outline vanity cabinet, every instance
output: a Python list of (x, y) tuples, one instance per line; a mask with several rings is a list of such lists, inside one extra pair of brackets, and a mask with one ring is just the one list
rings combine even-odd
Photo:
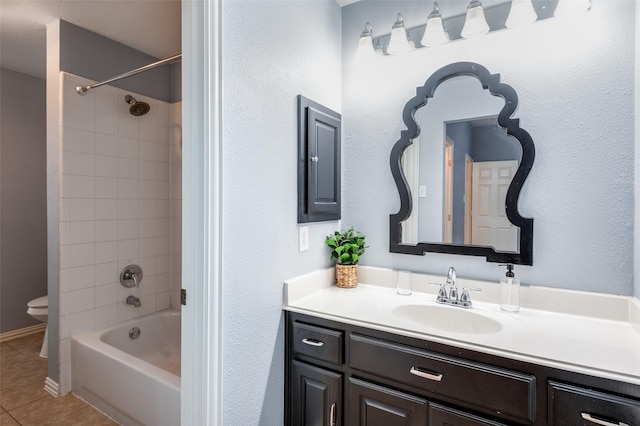
[(366, 328), (286, 310), (286, 359), (285, 416), (287, 425), (415, 426), (551, 425), (556, 426), (586, 425), (640, 426), (640, 386), (568, 371), (435, 342), (425, 339)]

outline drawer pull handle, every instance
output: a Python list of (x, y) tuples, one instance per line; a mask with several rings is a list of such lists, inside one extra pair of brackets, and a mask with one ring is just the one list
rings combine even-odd
[(418, 368), (414, 367), (410, 368), (410, 373), (419, 377), (434, 381), (441, 381), (443, 377), (443, 375), (439, 373), (431, 373), (419, 370)]
[(335, 411), (336, 405), (334, 402), (331, 406), (330, 411), (330, 424), (331, 426), (335, 426), (336, 422), (335, 421)]
[(302, 338), (302, 342), (308, 345), (314, 346), (317, 347), (321, 347), (325, 344), (323, 342), (311, 339), (304, 338), (303, 340)]
[(591, 414), (585, 413), (581, 413), (582, 418), (587, 421), (592, 422), (592, 423), (604, 426), (629, 426), (628, 424), (621, 422), (611, 422), (593, 417)]

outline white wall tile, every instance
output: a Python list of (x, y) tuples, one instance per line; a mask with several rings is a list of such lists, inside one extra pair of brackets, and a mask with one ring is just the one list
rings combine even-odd
[(138, 238), (151, 238), (157, 236), (157, 230), (156, 226), (157, 224), (156, 219), (138, 219)]
[(94, 244), (76, 244), (74, 245), (68, 245), (60, 246), (60, 269), (91, 265), (95, 263), (95, 251)]
[(64, 108), (71, 105), (86, 109), (94, 110), (96, 105), (96, 97), (95, 92), (91, 91), (85, 92), (83, 96), (76, 92), (76, 86), (80, 85), (83, 86), (93, 84), (87, 81), (81, 82), (75, 77), (76, 81), (64, 80), (63, 85), (63, 100)]
[(157, 149), (157, 161), (162, 162), (169, 163), (170, 161), (170, 146), (168, 145), (162, 144), (158, 144)]
[(151, 277), (156, 275), (157, 262), (157, 258), (154, 256), (150, 257), (140, 257), (138, 263), (143, 271), (143, 280), (146, 280), (146, 277)]
[(170, 167), (169, 163), (164, 163), (158, 162), (156, 166), (156, 178), (158, 181), (162, 181), (167, 182), (167, 186), (170, 179)]
[[(117, 298), (117, 285), (120, 284), (113, 283), (102, 285), (95, 287), (94, 303), (95, 307), (101, 307), (109, 305), (115, 305)], [(115, 316), (115, 309), (114, 314)]]
[(118, 176), (118, 161), (116, 157), (105, 156), (103, 155), (95, 155), (95, 175), (101, 177), (112, 177), (114, 178)]
[(155, 236), (162, 237), (169, 237), (171, 233), (170, 230), (170, 220), (167, 216), (166, 218), (160, 218), (156, 219), (157, 229), (157, 235)]
[(156, 294), (141, 297), (141, 305), (138, 312), (138, 316), (147, 315), (156, 312)]
[(68, 152), (94, 153), (96, 149), (96, 139), (95, 132), (66, 127), (62, 129), (62, 151)]
[(146, 200), (137, 200), (138, 210), (138, 217), (143, 219), (156, 218), (157, 216), (157, 200)]
[(95, 179), (95, 198), (102, 199), (106, 198), (111, 199), (117, 198), (118, 189), (117, 182), (117, 178), (97, 177), (93, 179)]
[(141, 281), (138, 289), (138, 293), (139, 297), (147, 296), (153, 294), (154, 296), (157, 292), (157, 284), (156, 275), (150, 276), (144, 276), (143, 280)]
[(123, 179), (121, 177), (118, 181), (118, 199), (124, 199), (137, 200), (138, 196), (138, 183), (137, 179)]
[(156, 162), (142, 160), (138, 160), (138, 179), (155, 180), (156, 178)]
[(117, 114), (118, 110), (118, 89), (110, 86), (104, 86), (95, 92), (95, 107), (97, 111), (106, 112), (112, 114)]
[(107, 328), (117, 324), (117, 313), (116, 304), (112, 304), (105, 306), (99, 307), (95, 309), (95, 329), (99, 330)]
[(64, 203), (68, 208), (68, 216), (67, 220), (77, 221), (88, 220), (95, 220), (95, 203), (94, 199), (63, 199)]
[(117, 267), (117, 262), (109, 262), (111, 263), (97, 264), (95, 266), (95, 284), (98, 286), (106, 284), (117, 283), (119, 284), (119, 278), (120, 272)]
[[(156, 297), (156, 306), (158, 311), (169, 309), (171, 305), (171, 293), (169, 292), (161, 292), (163, 293), (158, 293)], [(178, 304), (175, 306), (179, 306), (179, 302)]]
[(138, 203), (134, 200), (118, 200), (118, 219), (138, 219)]
[(61, 196), (65, 198), (95, 198), (95, 177), (87, 176), (82, 176), (62, 175)]
[(116, 241), (118, 229), (116, 220), (100, 220), (95, 222), (95, 241), (98, 242)]
[[(64, 293), (64, 297), (61, 297), (60, 302), (60, 309), (63, 315), (68, 315), (93, 309), (94, 307), (94, 295), (95, 291), (93, 287), (83, 289), (75, 290)], [(70, 322), (70, 331), (73, 335), (72, 325)]]
[(109, 263), (113, 262), (117, 260), (117, 242), (103, 242), (95, 244), (95, 264), (105, 263)]
[(72, 105), (65, 105), (63, 117), (63, 127), (74, 128), (76, 129), (94, 132), (96, 128), (96, 117), (95, 110), (79, 107)]
[(96, 133), (118, 136), (118, 116), (104, 112), (97, 112), (95, 118), (95, 129)]
[(162, 218), (169, 218), (171, 213), (171, 211), (170, 207), (171, 201), (167, 199), (159, 199), (157, 200), (156, 201), (156, 205), (157, 217)]
[(118, 153), (118, 137), (115, 135), (96, 133), (95, 136), (95, 153), (99, 155), (109, 156), (113, 157), (117, 157)]
[(81, 267), (61, 269), (60, 272), (60, 279), (59, 290), (64, 292), (86, 288), (94, 286), (95, 280), (95, 265), (90, 265)]
[(90, 154), (73, 152), (65, 152), (62, 158), (62, 173), (68, 175), (72, 175), (95, 176), (95, 167), (94, 154)]
[(71, 244), (80, 244), (93, 242), (95, 238), (95, 226), (94, 221), (74, 221), (72, 222), (61, 222), (60, 227), (60, 244), (64, 245)]
[(95, 220), (104, 220), (117, 219), (118, 215), (117, 216), (118, 206), (117, 199), (113, 198), (114, 199), (95, 199)]
[(69, 315), (69, 332), (71, 336), (82, 333), (92, 331), (94, 330), (94, 309), (89, 309), (91, 310), (84, 311)]
[(154, 199), (159, 198), (158, 193), (159, 188), (158, 187), (158, 183), (154, 180), (147, 180), (139, 179), (138, 182), (138, 195), (140, 199)]
[(168, 273), (170, 272), (170, 256), (166, 255), (160, 255), (158, 256), (157, 257), (157, 274)]
[(169, 291), (170, 289), (170, 275), (167, 273), (163, 274), (160, 274), (156, 275), (156, 287), (158, 292)]
[(117, 314), (118, 324), (135, 318), (138, 316), (138, 309), (131, 305), (127, 305), (124, 301), (117, 303)]
[(121, 116), (120, 116), (118, 120), (118, 136), (122, 138), (138, 139), (138, 122), (137, 120)]
[(135, 159), (123, 158), (118, 158), (118, 177), (123, 178), (135, 179), (139, 177), (138, 172), (138, 166), (139, 162)]
[(128, 219), (124, 220), (118, 220), (118, 224), (117, 233), (118, 240), (129, 240), (138, 238), (138, 219)]
[(158, 102), (157, 109), (157, 122), (160, 123), (165, 123), (169, 124), (171, 121), (171, 115), (170, 104), (166, 102)]
[(133, 139), (129, 138), (119, 137), (118, 142), (118, 154), (119, 158), (123, 158), (136, 159), (138, 158), (138, 149), (139, 143), (137, 139)]
[(143, 160), (152, 161), (156, 161), (157, 153), (157, 146), (159, 145), (154, 142), (149, 142), (140, 140), (138, 144), (138, 159)]
[(139, 129), (139, 136), (140, 140), (148, 141), (152, 142), (156, 142), (157, 136), (157, 128), (155, 122), (148, 122), (140, 122)]
[(156, 242), (157, 238), (150, 238), (146, 239), (142, 239), (138, 240), (139, 244), (138, 245), (138, 251), (139, 257), (145, 257), (156, 256), (157, 251)]
[(131, 240), (124, 240), (118, 241), (118, 247), (117, 251), (118, 259), (119, 260), (134, 258), (138, 257), (138, 239), (133, 239)]

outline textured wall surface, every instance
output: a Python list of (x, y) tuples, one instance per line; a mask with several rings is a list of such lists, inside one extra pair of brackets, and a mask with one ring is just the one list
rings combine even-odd
[(10, 331), (40, 323), (26, 313), (28, 301), (47, 294), (46, 192), (46, 165), (45, 80), (2, 69), (0, 77), (2, 91), (0, 95), (0, 138), (1, 142), (0, 155), (1, 160), (0, 215), (0, 332)]
[(231, 1), (223, 3), (222, 57), (224, 82), (223, 89), (223, 252), (223, 389), (223, 423), (231, 425), (283, 425), (284, 333), (282, 321), (283, 283), (286, 279), (329, 265), (329, 253), (324, 244), (324, 237), (341, 225), (337, 222), (310, 223), (310, 251), (297, 253), (297, 118), (296, 97), (299, 93), (340, 113), (341, 108), (340, 67), (341, 20), (340, 7), (332, 0), (319, 1)]
[[(504, 30), (473, 40), (461, 40), (436, 48), (419, 50), (403, 57), (385, 57), (372, 64), (360, 64), (353, 60), (358, 38), (365, 21), (370, 21), (378, 35), (387, 32), (399, 5), (392, 1), (364, 1), (343, 8), (343, 84), (344, 156), (343, 160), (344, 220), (357, 226), (369, 237), (370, 249), (363, 259), (365, 264), (443, 274), (453, 264), (460, 276), (498, 281), (505, 269), (475, 257), (431, 254), (421, 257), (391, 254), (388, 250), (389, 216), (399, 209), (399, 198), (389, 168), (389, 153), (404, 127), (401, 116), (403, 106), (434, 71), (451, 62), (472, 61), (485, 66), (518, 92), (520, 102), (515, 116), (521, 118), (521, 126), (531, 134), (536, 146), (535, 164), (521, 194), (519, 209), (523, 216), (534, 218), (534, 267), (515, 267), (524, 284), (577, 289), (625, 295), (633, 294), (634, 156), (635, 6), (632, 0), (609, 1), (594, 0), (591, 11), (569, 20), (549, 19), (522, 30)], [(421, 16), (413, 25), (423, 21), (432, 4), (425, 1)]]

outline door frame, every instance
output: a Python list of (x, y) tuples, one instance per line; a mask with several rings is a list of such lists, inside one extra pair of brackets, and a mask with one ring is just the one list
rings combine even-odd
[(222, 230), (221, 205), (222, 190), (221, 89), (221, 0), (182, 0), (182, 52), (183, 137), (182, 228), (183, 232), (182, 285), (187, 294), (186, 305), (182, 307), (181, 425), (222, 425), (222, 304), (221, 262)]

